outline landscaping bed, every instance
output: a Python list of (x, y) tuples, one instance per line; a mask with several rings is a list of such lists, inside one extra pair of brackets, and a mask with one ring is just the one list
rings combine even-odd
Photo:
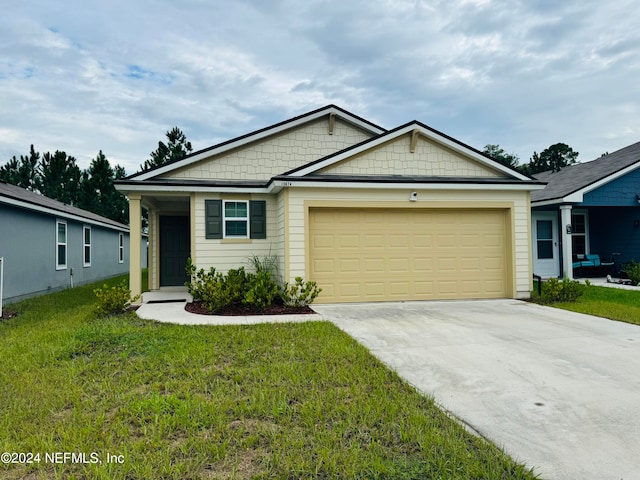
[[(308, 306), (293, 307), (283, 305), (282, 301), (263, 308), (259, 308), (236, 304), (227, 306), (214, 315), (230, 316), (272, 315), (301, 314), (314, 314), (315, 312)], [(185, 310), (191, 313), (205, 315), (213, 315), (204, 305), (202, 301), (194, 301), (185, 305)]]

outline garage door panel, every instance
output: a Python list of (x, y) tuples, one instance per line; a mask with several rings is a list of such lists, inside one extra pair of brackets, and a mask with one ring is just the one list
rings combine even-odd
[(351, 301), (474, 298), (506, 297), (505, 215), (503, 210), (467, 210), (325, 209), (319, 208), (310, 210), (310, 241), (309, 278), (316, 281), (324, 289), (318, 302)]

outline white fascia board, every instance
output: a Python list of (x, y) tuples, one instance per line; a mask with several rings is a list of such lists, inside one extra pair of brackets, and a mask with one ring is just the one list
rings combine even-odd
[(173, 170), (187, 166), (209, 157), (217, 155), (279, 133), (292, 129), (309, 122), (326, 116), (332, 113), (350, 123), (375, 134), (383, 133), (385, 130), (377, 128), (357, 118), (348, 115), (332, 107), (319, 111), (314, 114), (303, 117), (297, 120), (267, 129), (254, 134), (226, 144), (214, 149), (201, 152), (201, 153), (185, 159), (142, 174), (136, 177), (137, 180), (144, 180), (156, 177)]
[(506, 191), (511, 190), (526, 191), (539, 190), (545, 187), (540, 185), (520, 184), (497, 184), (475, 183), (471, 182), (467, 183), (407, 183), (373, 182), (351, 182), (347, 181), (341, 182), (305, 181), (297, 182), (292, 179), (292, 181), (282, 180), (275, 182), (279, 187), (314, 188), (376, 189), (403, 189), (446, 190), (502, 190)]
[(94, 225), (122, 232), (129, 232), (129, 227), (119, 227), (81, 216), (54, 209), (11, 198), (4, 197), (0, 197), (0, 203), (4, 203), (10, 205), (38, 212), (55, 216), (61, 218), (67, 219)]
[(470, 157), (488, 167), (494, 170), (498, 170), (516, 179), (527, 181), (531, 179), (502, 165), (498, 162), (493, 161), (451, 140), (421, 126), (417, 124), (411, 124), (389, 135), (384, 135), (379, 138), (364, 144), (356, 148), (314, 164), (291, 174), (292, 177), (301, 177), (310, 174), (361, 153), (414, 131), (418, 130), (420, 134), (457, 152), (465, 156)]
[(169, 186), (149, 185), (143, 183), (139, 185), (119, 185), (118, 190), (126, 194), (131, 193), (146, 193), (167, 194), (201, 192), (221, 192), (228, 193), (232, 192), (249, 193), (270, 193), (271, 187), (223, 186), (199, 186), (187, 185)]
[(540, 207), (552, 205), (557, 205), (555, 206), (562, 204), (564, 200), (562, 199), (551, 199), (553, 200), (548, 200), (532, 202), (531, 205), (533, 207)]

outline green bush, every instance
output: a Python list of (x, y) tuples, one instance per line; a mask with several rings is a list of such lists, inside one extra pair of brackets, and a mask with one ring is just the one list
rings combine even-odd
[(583, 293), (586, 286), (575, 280), (571, 280), (567, 278), (563, 278), (561, 281), (556, 278), (551, 278), (542, 284), (542, 295), (541, 300), (545, 303), (568, 302), (575, 302)]
[(635, 284), (640, 284), (640, 264), (634, 260), (630, 260), (632, 261), (624, 266), (624, 270), (631, 281)]
[(104, 316), (124, 313), (129, 306), (141, 296), (137, 295), (133, 298), (125, 280), (124, 280), (118, 285), (110, 288), (104, 283), (102, 288), (98, 288), (94, 289), (94, 293), (97, 297), (97, 301), (95, 311), (99, 316)]
[(244, 297), (244, 304), (251, 307), (255, 307), (261, 309), (272, 305), (274, 300), (278, 294), (278, 285), (271, 277), (271, 272), (264, 270), (260, 270), (257, 274), (248, 274), (248, 289)]
[(307, 306), (314, 301), (322, 290), (322, 289), (317, 286), (316, 282), (312, 281), (305, 282), (301, 277), (296, 277), (294, 284), (285, 283), (281, 293), (282, 300), (285, 306), (291, 306), (296, 307)]

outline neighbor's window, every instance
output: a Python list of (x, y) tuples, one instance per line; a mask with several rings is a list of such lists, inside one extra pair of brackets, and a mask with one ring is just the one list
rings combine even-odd
[(83, 267), (87, 267), (91, 266), (91, 228), (87, 226), (83, 226)]
[(119, 263), (124, 263), (124, 237), (123, 233), (119, 233)]
[(223, 215), (224, 237), (245, 238), (249, 238), (248, 215), (248, 201), (224, 201)]
[(536, 226), (537, 234), (537, 259), (553, 259), (553, 245), (552, 222), (551, 220), (537, 220)]
[(67, 265), (67, 226), (66, 222), (62, 221), (56, 221), (56, 269), (59, 270), (66, 269)]
[(572, 213), (572, 233), (571, 237), (572, 243), (572, 254), (587, 254), (587, 221), (585, 213)]

